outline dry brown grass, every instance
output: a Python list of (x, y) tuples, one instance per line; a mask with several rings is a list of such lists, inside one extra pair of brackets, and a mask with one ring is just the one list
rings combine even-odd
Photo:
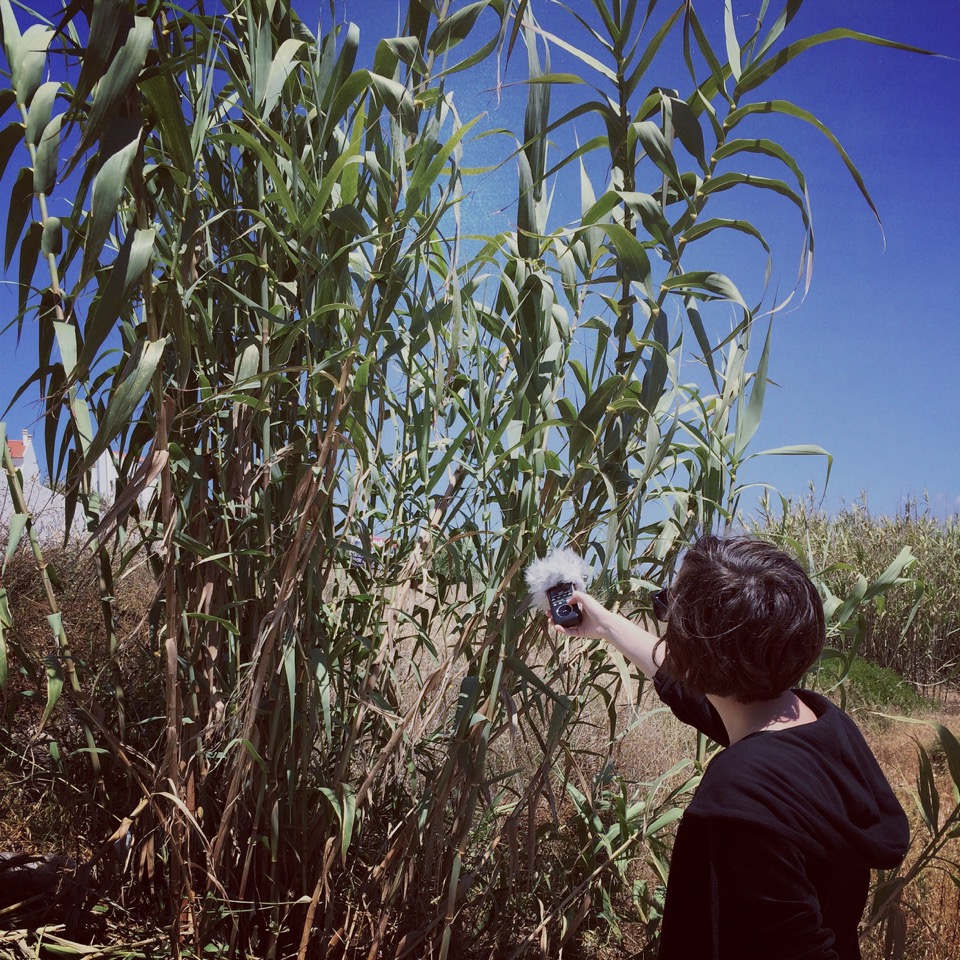
[[(8, 592), (13, 625), (7, 635), (9, 678), (0, 701), (3, 722), (0, 731), (0, 850), (42, 855), (63, 853), (83, 862), (115, 828), (119, 819), (115, 811), (102, 807), (103, 793), (93, 789), (89, 757), (75, 701), (66, 682), (57, 707), (42, 729), (40, 723), (47, 696), (45, 658), (60, 657), (47, 618), (50, 612), (33, 556), (22, 545), (4, 572), (3, 583)], [(89, 554), (80, 547), (45, 547), (45, 559), (50, 563), (63, 613), (64, 627), (81, 684), (81, 700), (101, 705), (109, 722), (113, 704), (111, 660), (106, 645), (96, 570)], [(154, 735), (146, 718), (159, 715), (155, 660), (148, 645), (145, 617), (153, 594), (146, 571), (118, 582), (114, 606), (119, 644), (120, 671), (124, 680), (131, 744), (143, 750)], [(102, 772), (113, 796), (122, 796), (127, 786), (124, 770), (106, 761)]]
[[(903, 892), (901, 902), (905, 924), (902, 957), (906, 960), (955, 960), (960, 942), (960, 888), (951, 875), (960, 875), (960, 839), (954, 838), (942, 849), (942, 864), (926, 868)], [(907, 869), (913, 864), (927, 832), (916, 803), (917, 743), (921, 744), (929, 751), (934, 764), (941, 801), (941, 822), (957, 800), (942, 752), (936, 746), (933, 731), (920, 726), (893, 722), (863, 711), (857, 719), (910, 820), (913, 842), (905, 862)], [(943, 724), (954, 732), (960, 731), (960, 700), (954, 695), (915, 718)], [(864, 960), (890, 960), (898, 954), (887, 940), (888, 929), (879, 927), (866, 933), (862, 941)]]

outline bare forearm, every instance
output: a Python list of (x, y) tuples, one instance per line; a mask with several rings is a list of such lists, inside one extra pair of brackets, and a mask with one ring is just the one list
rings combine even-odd
[(569, 600), (580, 607), (583, 618), (581, 626), (570, 628), (557, 627), (560, 632), (573, 636), (591, 637), (603, 640), (611, 644), (633, 663), (648, 677), (653, 677), (663, 660), (664, 650), (662, 645), (658, 646), (659, 638), (639, 624), (619, 614), (608, 610), (588, 594), (575, 592)]
[(624, 656), (638, 667), (647, 677), (652, 678), (662, 662), (664, 653), (662, 645), (658, 648), (658, 637), (638, 624), (619, 614), (610, 614), (604, 639), (618, 649)]

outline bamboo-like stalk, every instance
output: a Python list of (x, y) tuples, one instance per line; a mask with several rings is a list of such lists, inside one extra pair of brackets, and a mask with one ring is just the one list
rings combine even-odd
[[(27, 520), (27, 531), (33, 553), (43, 584), (53, 623), (59, 624), (53, 631), (58, 652), (63, 662), (65, 672), (73, 690), (79, 692), (81, 688), (74, 661), (62, 623), (62, 615), (32, 522)], [(22, 490), (16, 476), (8, 448), (4, 444), (3, 457), (15, 509), (19, 513), (29, 516), (29, 511)], [(63, 298), (55, 255), (51, 252), (47, 257), (54, 312), (59, 322), (63, 322), (64, 318), (62, 302)], [(83, 728), (95, 785), (101, 787), (103, 778), (97, 746), (91, 728), (84, 723)], [(115, 645), (112, 612), (109, 596), (102, 588), (107, 585), (101, 580), (101, 604), (110, 647)], [(35, 194), (39, 208), (41, 225), (46, 228), (49, 218), (45, 193), (39, 192)], [(18, 104), (23, 126), (27, 126), (29, 118), (26, 104)], [(35, 167), (37, 160), (37, 149), (33, 143), (27, 143), (31, 162)]]
[[(96, 355), (70, 385), (65, 418), (81, 417), (80, 396), (97, 406), (100, 448), (122, 433), (128, 462), (149, 458), (135, 479), (160, 478), (153, 516), (142, 517), (142, 553), (156, 572), (157, 746), (142, 742), (135, 723), (104, 739), (125, 770), (135, 740), (158, 774), (149, 809), (164, 827), (171, 954), (221, 943), (228, 954), (459, 955), (469, 949), (464, 918), (498, 917), (484, 948), (537, 940), (554, 948), (627, 887), (619, 851), (665, 873), (663, 840), (643, 831), (683, 803), (682, 791), (656, 797), (625, 781), (622, 800), (648, 803), (647, 820), (623, 813), (624, 835), (608, 847), (577, 795), (612, 806), (615, 793), (598, 774), (615, 763), (616, 701), (631, 679), (626, 664), (555, 647), (523, 609), (522, 567), (552, 544), (572, 541), (598, 562), (615, 601), (666, 575), (690, 530), (727, 523), (736, 508), (738, 472), (761, 407), (766, 347), (754, 372), (747, 361), (758, 306), (717, 273), (688, 270), (699, 239), (731, 226), (709, 220), (715, 194), (736, 185), (717, 171), (737, 164), (746, 93), (724, 90), (729, 74), (688, 2), (663, 15), (644, 45), (632, 6), (597, 2), (588, 15), (591, 54), (577, 49), (578, 28), (538, 24), (531, 5), (409, 4), (405, 36), (384, 42), (368, 62), (358, 27), (328, 28), (314, 41), (285, 1), (250, 0), (199, 14), (161, 3), (149, 56), (144, 22), (118, 41), (130, 70), (110, 73), (96, 34), (79, 54), (87, 87), (68, 87), (81, 148), (73, 163), (109, 160), (114, 121), (149, 116), (110, 221), (153, 234), (153, 248), (106, 331), (91, 329), (114, 261), (103, 253), (81, 279), (67, 256), (49, 265), (72, 280), (72, 316)], [(461, 211), (470, 195), (471, 137), (486, 124), (458, 94), (458, 56), (485, 68), (521, 35), (528, 44), (528, 106), (514, 158), (520, 166), (515, 224), (498, 235), (467, 241)], [(549, 49), (560, 42), (604, 92), (561, 118), (551, 115)], [(681, 32), (690, 75), (686, 99), (639, 85), (660, 46)], [(573, 851), (582, 910), (552, 867), (547, 828), (565, 819), (584, 833)], [(550, 199), (566, 189), (567, 164), (583, 161), (583, 221), (562, 222)], [(103, 598), (112, 593), (108, 532), (127, 520), (129, 499), (97, 527)], [(734, 306), (739, 320), (719, 333), (697, 310), (698, 297)], [(791, 180), (805, 217), (805, 186), (789, 153), (772, 150)], [(108, 415), (135, 387), (142, 391), (119, 426)], [(744, 75), (773, 42), (744, 44)], [(67, 249), (86, 248), (79, 217), (67, 225)], [(572, 123), (601, 129), (582, 149), (573, 143)], [(686, 356), (703, 354), (706, 373), (692, 386)], [(104, 610), (104, 631), (116, 664), (116, 625)], [(671, 297), (681, 298), (683, 323), (668, 328)], [(696, 125), (705, 143), (702, 161), (688, 138)], [(582, 757), (571, 746), (593, 730)], [(373, 555), (353, 564), (352, 545)]]

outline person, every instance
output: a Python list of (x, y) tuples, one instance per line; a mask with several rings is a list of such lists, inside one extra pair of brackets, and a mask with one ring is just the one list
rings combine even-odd
[(662, 639), (578, 590), (570, 598), (583, 612), (580, 626), (555, 628), (566, 635), (608, 640), (653, 680), (658, 695), (674, 714), (724, 747), (708, 763), (699, 786), (680, 821), (671, 858), (660, 937), (659, 960), (860, 960), (858, 928), (867, 898), (871, 868), (895, 869), (906, 853), (910, 836), (905, 814), (854, 721), (825, 697), (796, 687), (819, 656), (825, 641), (824, 611), (816, 589), (798, 562), (772, 545), (754, 538), (706, 536), (688, 548), (673, 585), (653, 596), (655, 616), (666, 624)]

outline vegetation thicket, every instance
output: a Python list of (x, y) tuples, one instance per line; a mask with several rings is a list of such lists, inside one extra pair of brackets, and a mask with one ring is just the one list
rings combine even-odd
[[(960, 532), (956, 517), (936, 518), (929, 509), (912, 500), (894, 517), (871, 515), (865, 501), (854, 502), (832, 517), (818, 507), (812, 491), (806, 498), (782, 501), (776, 510), (769, 496), (761, 501), (759, 513), (749, 524), (750, 529), (808, 556), (811, 569), (816, 569), (826, 597), (866, 594), (868, 575), (878, 576), (905, 549), (913, 559), (903, 583), (882, 592), (858, 607), (857, 617), (851, 621), (844, 646), (849, 663), (854, 655), (907, 681), (928, 700), (944, 701), (954, 692), (960, 656)], [(856, 666), (864, 683), (869, 682), (862, 668)]]
[[(722, 31), (700, 20), (695, 4), (593, 0), (568, 12), (520, 0), (402, 4), (399, 35), (364, 46), (360, 27), (324, 10), (316, 37), (286, 0), (183, 7), (163, 0), (68, 3), (52, 20), (0, 0), (6, 83), (1, 92), (0, 166), (11, 170), (4, 259), (19, 283), (13, 326), (37, 325), (38, 359), (24, 386), (43, 396), (46, 462), (88, 530), (83, 563), (38, 541), (6, 443), (1, 441), (13, 504), (4, 577), (27, 557), (37, 570), (30, 589), (7, 579), (0, 595), (0, 683), (9, 709), (23, 687), (34, 697), (30, 755), (47, 746), (37, 803), (56, 793), (84, 811), (75, 849), (92, 896), (105, 895), (114, 951), (130, 956), (324, 957), (574, 956), (629, 917), (654, 941), (673, 825), (699, 775), (706, 745), (642, 781), (618, 762), (626, 728), (652, 720), (629, 710), (635, 679), (611, 651), (560, 643), (524, 607), (523, 567), (552, 544), (572, 543), (586, 555), (614, 600), (665, 580), (690, 535), (732, 524), (766, 391), (769, 339), (756, 325), (783, 305), (767, 295), (772, 246), (750, 215), (753, 195), (775, 198), (799, 218), (801, 287), (806, 285), (814, 242), (803, 169), (769, 129), (786, 116), (826, 135), (868, 201), (860, 175), (832, 133), (801, 106), (765, 95), (764, 85), (811, 46), (844, 38), (900, 46), (840, 29), (812, 37), (795, 36), (800, 1), (753, 4), (745, 21), (726, 3)], [(457, 84), (520, 77), (526, 109), (518, 129), (493, 130)], [(515, 183), (510, 227), (488, 236), (464, 234), (469, 192), (491, 175)], [(828, 607), (838, 635), (849, 630), (861, 607), (905, 579), (910, 552)], [(104, 451), (114, 451), (120, 479), (114, 503), (102, 512), (87, 471)], [(97, 629), (70, 614), (63, 584), (82, 573), (96, 592)], [(872, 919), (896, 922), (903, 877), (882, 877)], [(957, 820), (936, 810), (920, 867), (938, 855)], [(84, 932), (83, 909), (43, 940), (67, 955)], [(757, 276), (726, 276), (724, 250), (755, 249)], [(960, 747), (940, 732), (951, 775), (960, 784)], [(42, 607), (47, 635), (26, 628)]]

